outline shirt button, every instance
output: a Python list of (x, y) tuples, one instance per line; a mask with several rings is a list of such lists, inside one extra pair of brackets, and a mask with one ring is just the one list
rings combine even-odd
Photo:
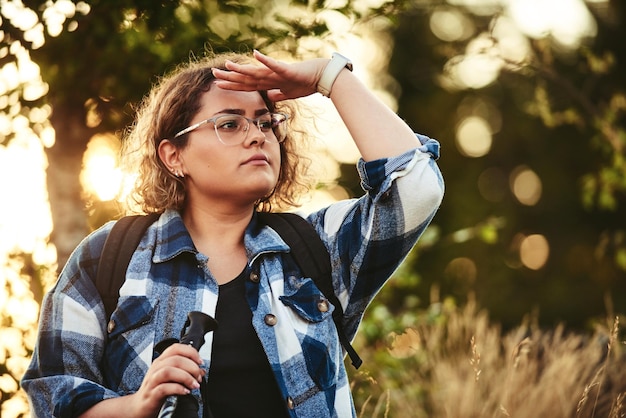
[(259, 275), (258, 273), (253, 271), (253, 272), (250, 273), (249, 280), (254, 283), (259, 283), (260, 279), (259, 280)]
[(116, 325), (114, 320), (112, 319), (108, 322), (107, 326), (107, 330), (109, 334), (110, 333), (114, 330)]
[(292, 410), (296, 407), (295, 406), (293, 399), (291, 397), (287, 397), (286, 401), (286, 405), (288, 409)]
[(325, 313), (323, 312), (328, 312), (329, 308), (329, 305), (327, 301), (325, 300), (321, 300), (317, 303), (317, 307), (320, 312)]
[(277, 319), (275, 315), (271, 314), (267, 314), (264, 318), (264, 322), (269, 326), (273, 326), (277, 324)]

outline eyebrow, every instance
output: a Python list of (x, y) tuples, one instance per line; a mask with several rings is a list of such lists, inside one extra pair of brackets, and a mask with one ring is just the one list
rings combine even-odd
[[(245, 115), (245, 110), (241, 109), (223, 109), (215, 113), (215, 115), (220, 114), (232, 114)], [(269, 109), (265, 108), (261, 108), (263, 109), (259, 109), (255, 110), (254, 115), (258, 117), (259, 116), (264, 115), (270, 113)]]

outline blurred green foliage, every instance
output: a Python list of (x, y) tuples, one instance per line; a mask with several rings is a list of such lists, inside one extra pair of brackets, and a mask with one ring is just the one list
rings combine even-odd
[[(618, 0), (587, 4), (598, 31), (575, 48), (566, 48), (551, 34), (526, 40), (529, 52), (519, 62), (507, 57), (501, 28), (507, 23), (505, 5), (489, 1), (490, 12), (477, 8), (477, 2), (435, 1), (431, 2), (407, 2), (393, 29), (394, 47), (389, 69), (397, 83), (389, 87), (399, 95), (399, 113), (418, 131), (435, 135), (442, 142), (442, 158), (439, 163), (446, 180), (447, 193), (435, 221), (442, 240), (419, 251), (419, 256), (409, 262), (412, 270), (420, 274), (420, 285), (412, 290), (419, 300), (427, 303), (432, 286), (440, 289), (442, 297), (452, 296), (461, 304), (471, 292), (494, 319), (511, 328), (526, 314), (538, 310), (541, 324), (549, 327), (564, 320), (571, 328), (584, 329), (595, 320), (622, 310), (626, 303), (626, 285), (624, 219), (626, 199), (626, 113), (625, 102), (626, 46), (619, 40), (625, 37), (626, 6)], [(453, 63), (469, 57), (502, 60), (497, 79), (482, 87), (457, 87), (447, 81), (455, 75)], [(486, 119), (492, 130), (492, 146), (487, 154), (474, 158), (464, 156), (458, 143), (459, 126), (467, 115)], [(444, 42), (432, 33), (434, 13), (452, 13), (467, 22), (468, 38)], [(537, 270), (522, 264), (520, 242), (529, 235), (542, 235), (549, 245), (547, 262)], [(541, 183), (540, 197), (535, 204), (523, 204), (513, 191), (513, 177), (523, 169), (532, 170)], [(403, 295), (386, 302), (391, 306), (401, 306)], [(523, 50), (523, 42), (514, 51)]]

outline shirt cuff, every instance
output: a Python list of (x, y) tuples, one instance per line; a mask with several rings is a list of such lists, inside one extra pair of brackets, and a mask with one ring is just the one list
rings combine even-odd
[(101, 401), (114, 397), (113, 392), (101, 386), (94, 383), (82, 383), (61, 398), (55, 406), (54, 412), (54, 416), (62, 417), (79, 416)]
[(399, 176), (392, 176), (392, 174), (403, 170), (412, 165), (417, 153), (424, 154), (429, 154), (431, 158), (435, 160), (439, 158), (440, 148), (439, 142), (424, 135), (416, 134), (422, 146), (419, 147), (392, 158), (385, 158), (367, 162), (362, 159), (359, 160), (357, 167), (361, 181), (361, 187), (368, 192), (382, 188), (386, 180), (392, 180)]

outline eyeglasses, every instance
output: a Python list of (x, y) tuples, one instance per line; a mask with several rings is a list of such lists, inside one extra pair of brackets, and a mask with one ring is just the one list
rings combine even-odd
[(177, 133), (173, 138), (174, 139), (193, 131), (208, 123), (213, 123), (215, 131), (219, 141), (223, 144), (229, 146), (239, 145), (246, 140), (250, 127), (250, 123), (256, 126), (265, 137), (267, 141), (280, 143), (285, 140), (286, 132), (286, 125), (284, 122), (288, 119), (288, 115), (281, 113), (268, 113), (253, 119), (237, 114), (223, 114), (201, 121), (186, 128)]

